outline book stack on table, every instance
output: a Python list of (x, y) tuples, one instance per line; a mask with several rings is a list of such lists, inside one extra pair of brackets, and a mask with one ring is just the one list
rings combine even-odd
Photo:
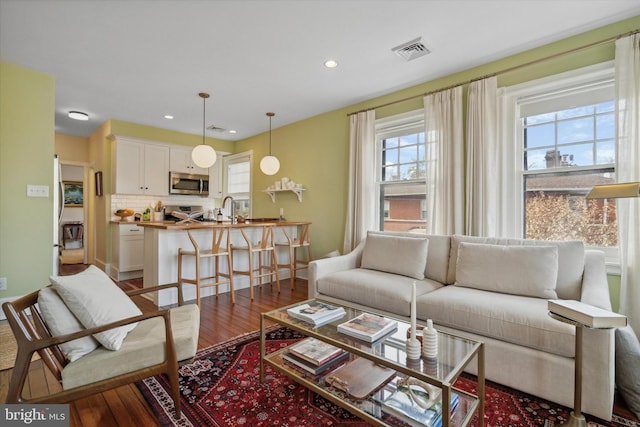
[(304, 321), (312, 324), (315, 326), (320, 326), (342, 317), (346, 314), (344, 307), (334, 306), (323, 302), (313, 301), (312, 302), (299, 305), (287, 310), (288, 315), (296, 319)]
[(373, 342), (390, 333), (397, 330), (398, 325), (397, 321), (373, 314), (368, 313), (364, 313), (342, 324), (338, 325), (337, 331), (349, 335), (368, 342)]
[[(423, 389), (412, 386), (398, 388), (388, 396), (385, 400), (381, 402), (383, 411), (388, 413), (412, 426), (441, 427), (443, 422), (442, 415), (442, 402), (441, 398), (435, 403), (428, 407), (425, 405), (419, 405), (416, 400), (420, 399), (425, 402), (429, 400), (429, 393)], [(452, 393), (451, 398), (451, 411), (454, 412), (459, 402), (459, 397), (456, 393)]]
[(291, 345), (283, 355), (285, 361), (314, 375), (319, 375), (332, 369), (338, 366), (349, 357), (349, 353), (344, 350), (314, 338), (309, 337), (295, 344)]

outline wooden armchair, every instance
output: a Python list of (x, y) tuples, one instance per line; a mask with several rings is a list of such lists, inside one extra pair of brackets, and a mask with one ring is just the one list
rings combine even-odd
[[(158, 310), (131, 317), (97, 327), (89, 328), (65, 335), (53, 336), (37, 304), (40, 290), (10, 302), (5, 302), (2, 306), (17, 342), (17, 355), (8, 390), (7, 403), (66, 403), (88, 395), (99, 393), (152, 376), (164, 374), (169, 378), (176, 419), (181, 415), (179, 399), (178, 364), (180, 360), (189, 360), (195, 355), (199, 330), (199, 310), (195, 304), (183, 305), (181, 286), (176, 283), (126, 292), (129, 297), (176, 287), (178, 291), (178, 307)], [(69, 361), (60, 346), (65, 343), (125, 325), (137, 323), (136, 327), (126, 335), (119, 350), (110, 350), (98, 344), (96, 349), (73, 361)], [(43, 362), (62, 386), (62, 391), (43, 396), (29, 397), (23, 396), (25, 382), (27, 378), (32, 357), (37, 351)]]

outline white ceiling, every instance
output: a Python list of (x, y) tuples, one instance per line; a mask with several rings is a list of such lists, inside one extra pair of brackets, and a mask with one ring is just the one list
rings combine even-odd
[[(203, 91), (211, 94), (206, 106), (206, 123), (238, 133), (206, 131), (208, 136), (230, 140), (242, 139), (269, 129), (265, 112), (274, 111), (273, 128), (379, 96), (628, 18), (640, 15), (640, 0), (217, 0), (0, 0), (0, 58), (5, 61), (56, 76), (56, 133), (85, 136), (109, 118), (202, 135), (202, 101), (197, 94)], [(390, 49), (420, 36), (432, 53), (407, 63)], [(73, 121), (65, 116), (69, 110), (85, 111), (92, 119), (88, 122)], [(340, 63), (336, 69), (326, 69), (322, 63), (331, 57)], [(174, 121), (163, 118), (166, 113), (175, 116)]]

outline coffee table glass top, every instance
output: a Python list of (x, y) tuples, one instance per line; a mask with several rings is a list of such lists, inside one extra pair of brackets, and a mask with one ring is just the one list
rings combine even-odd
[[(289, 306), (280, 308), (264, 314), (265, 318), (297, 330), (306, 335), (315, 337), (344, 348), (353, 353), (357, 354), (368, 353), (381, 360), (383, 364), (395, 369), (408, 370), (434, 378), (444, 383), (452, 383), (464, 367), (476, 353), (480, 344), (472, 340), (439, 331), (438, 338), (438, 360), (432, 360), (421, 358), (415, 361), (411, 360), (407, 363), (405, 345), (410, 327), (410, 323), (396, 319), (398, 323), (398, 329), (374, 342), (369, 343), (338, 332), (337, 326), (364, 313), (364, 311), (330, 302), (322, 301), (335, 306), (343, 306), (346, 312), (345, 316), (326, 324), (316, 327), (309, 323), (294, 318), (288, 315), (287, 309), (315, 300), (309, 300)], [(418, 324), (417, 330), (425, 326)]]

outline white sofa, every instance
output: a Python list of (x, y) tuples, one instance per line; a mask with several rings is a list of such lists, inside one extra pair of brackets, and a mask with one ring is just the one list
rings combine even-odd
[[(483, 238), (456, 235), (446, 236), (370, 232), (354, 251), (341, 256), (316, 260), (309, 264), (309, 297), (341, 303), (408, 320), (410, 315), (411, 285), (416, 280), (417, 290), (417, 316), (420, 322), (431, 318), (438, 329), (485, 342), (486, 378), (566, 406), (573, 407), (575, 327), (549, 317), (547, 307), (547, 299), (575, 299), (606, 309), (611, 309), (603, 252), (586, 249), (581, 242), (538, 241), (521, 239)], [(614, 391), (614, 330), (585, 329), (583, 336), (583, 373), (582, 408), (584, 412), (606, 420), (611, 420)]]

